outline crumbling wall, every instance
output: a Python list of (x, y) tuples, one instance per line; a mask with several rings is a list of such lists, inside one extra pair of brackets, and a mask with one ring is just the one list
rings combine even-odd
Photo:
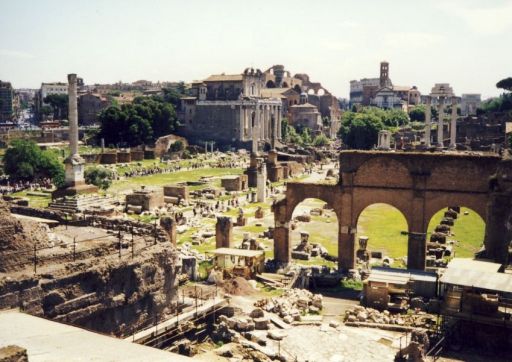
[(134, 259), (119, 261), (115, 259), (98, 261), (97, 259), (66, 264), (66, 272), (47, 273), (40, 277), (0, 278), (0, 309), (13, 308), (20, 308), (28, 313), (118, 336), (127, 336), (136, 330), (153, 323), (157, 319), (162, 319), (166, 314), (171, 313), (176, 294), (177, 282), (177, 254), (174, 248), (161, 244), (142, 252)]
[(17, 219), (11, 215), (7, 203), (0, 199), (0, 272), (4, 272), (10, 270), (10, 266), (26, 261), (32, 256), (15, 252), (30, 250), (37, 246), (42, 246), (48, 244), (48, 236), (44, 226), (34, 222)]

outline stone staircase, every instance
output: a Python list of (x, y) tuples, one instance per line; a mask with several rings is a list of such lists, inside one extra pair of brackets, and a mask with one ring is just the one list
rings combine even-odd
[(59, 199), (53, 201), (49, 204), (48, 209), (67, 213), (72, 213), (88, 211), (91, 212), (97, 210), (112, 209), (114, 201), (112, 197), (108, 196), (102, 196), (95, 194), (90, 194), (88, 195), (81, 195), (73, 197), (66, 197)]

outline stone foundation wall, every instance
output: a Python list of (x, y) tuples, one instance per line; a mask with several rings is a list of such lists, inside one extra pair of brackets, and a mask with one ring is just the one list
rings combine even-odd
[(238, 175), (240, 176), (232, 177), (225, 177), (221, 179), (221, 187), (222, 187), (227, 191), (242, 191), (248, 188), (248, 176), (246, 175)]
[(117, 155), (117, 162), (120, 163), (127, 163), (131, 162), (131, 153), (129, 152), (118, 152)]
[(143, 211), (148, 211), (164, 205), (164, 194), (162, 189), (156, 189), (149, 191), (137, 191), (133, 193), (126, 196), (126, 205), (141, 206)]
[(188, 200), (189, 198), (189, 191), (187, 186), (173, 185), (165, 185), (163, 188), (164, 196), (173, 197), (178, 197), (184, 200)]
[(176, 294), (177, 282), (177, 255), (175, 249), (168, 244), (155, 246), (142, 252), (135, 259), (102, 261), (95, 258), (88, 262), (69, 263), (67, 269), (71, 272), (61, 275), (46, 274), (43, 276), (0, 279), (0, 309), (19, 308), (30, 314), (91, 329), (99, 332), (121, 336), (131, 335), (132, 328), (139, 329), (153, 323), (155, 318), (160, 319), (167, 313), (171, 313)]
[(113, 152), (115, 153), (102, 153), (100, 156), (100, 163), (103, 164), (115, 164), (118, 162), (117, 157), (117, 153)]
[(11, 213), (33, 217), (43, 218), (44, 219), (55, 220), (60, 222), (64, 222), (64, 219), (61, 213), (45, 209), (40, 209), (29, 207), (22, 206), (11, 204), (10, 209)]

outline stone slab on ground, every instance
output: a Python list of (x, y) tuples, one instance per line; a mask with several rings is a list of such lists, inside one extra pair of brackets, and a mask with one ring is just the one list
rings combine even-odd
[(71, 326), (33, 316), (13, 310), (0, 312), (0, 341), (6, 345), (16, 345), (23, 346), (27, 351), (30, 362), (67, 361), (168, 361), (178, 362), (192, 361), (191, 358), (145, 346)]

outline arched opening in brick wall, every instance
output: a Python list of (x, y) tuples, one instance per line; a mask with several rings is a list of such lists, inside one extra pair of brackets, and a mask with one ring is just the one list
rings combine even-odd
[[(386, 203), (374, 203), (364, 208), (358, 216), (357, 221), (357, 231), (355, 240), (356, 256), (360, 262), (367, 262), (371, 265), (379, 265), (388, 264), (393, 267), (405, 268), (408, 251), (408, 232), (409, 228), (407, 220), (403, 213), (397, 208)], [(363, 250), (361, 244), (365, 238), (368, 238), (366, 247), (367, 253), (362, 252), (357, 250)]]
[(326, 265), (330, 267), (337, 267), (338, 247), (338, 219), (334, 210), (329, 207), (325, 201), (315, 198), (307, 198), (297, 204), (293, 211), (290, 232), (290, 242), (292, 253), (292, 258), (295, 262), (305, 264), (319, 264)]
[[(427, 232), (427, 242), (433, 243), (437, 243), (437, 249), (441, 248), (449, 250), (441, 255), (439, 250), (437, 257), (441, 256), (446, 261), (452, 257), (473, 258), (475, 253), (481, 250), (483, 246), (485, 231), (485, 221), (479, 213), (469, 207), (461, 206), (452, 206), (443, 208), (435, 213), (429, 221)], [(429, 244), (426, 249), (432, 249), (436, 248), (436, 244)], [(434, 255), (433, 251), (427, 253), (427, 260), (429, 255)]]

